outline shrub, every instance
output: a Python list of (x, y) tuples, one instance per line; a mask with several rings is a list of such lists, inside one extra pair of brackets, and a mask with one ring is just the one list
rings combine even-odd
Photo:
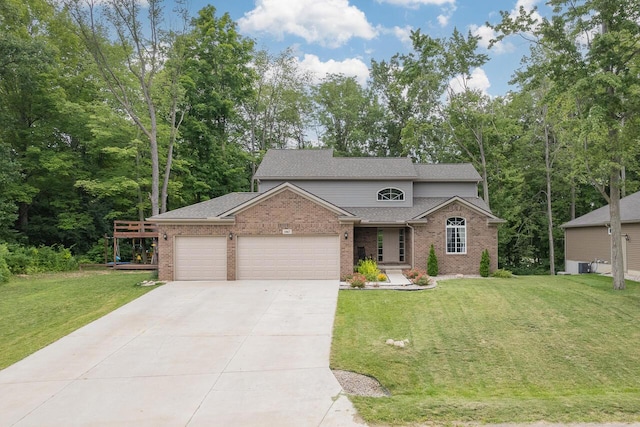
[(380, 273), (379, 275), (378, 273), (377, 280), (379, 282), (385, 282), (387, 281), (387, 277), (384, 273)]
[(480, 275), (483, 277), (488, 277), (490, 273), (490, 257), (489, 253), (487, 249), (486, 249), (482, 252), (479, 270)]
[(367, 280), (365, 276), (363, 274), (357, 273), (347, 279), (347, 283), (349, 283), (352, 288), (364, 288)]
[(414, 284), (420, 286), (427, 286), (431, 284), (431, 279), (428, 275), (424, 274), (426, 275), (421, 275), (415, 278), (413, 281)]
[(6, 244), (0, 244), (0, 283), (4, 283), (8, 281), (11, 275), (11, 273), (9, 269), (6, 261), (6, 257), (8, 253), (8, 249)]
[(357, 272), (365, 276), (367, 281), (376, 281), (379, 274), (380, 274), (380, 270), (378, 269), (377, 264), (375, 260), (368, 258), (370, 259), (359, 260), (357, 267)]
[(45, 272), (55, 272), (76, 270), (78, 267), (78, 262), (72, 255), (69, 249), (59, 246), (42, 246), (37, 248), (33, 247), (11, 246), (6, 257), (6, 263), (12, 274), (31, 274)]
[(421, 273), (421, 271), (417, 269), (412, 269), (405, 272), (405, 276), (409, 279), (413, 279), (420, 275)]
[(492, 275), (493, 277), (500, 278), (512, 278), (513, 276), (512, 272), (508, 270), (504, 269), (499, 269), (495, 271), (494, 271)]
[(438, 262), (437, 257), (435, 253), (434, 245), (432, 244), (430, 248), (427, 263), (427, 272), (429, 276), (433, 276), (434, 277), (438, 275)]

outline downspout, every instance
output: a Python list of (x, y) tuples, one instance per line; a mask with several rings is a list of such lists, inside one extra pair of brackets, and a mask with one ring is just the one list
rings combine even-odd
[(411, 244), (412, 242), (411, 253), (412, 257), (411, 258), (411, 269), (413, 269), (415, 265), (415, 232), (414, 227), (412, 227), (408, 222), (404, 224), (411, 230)]

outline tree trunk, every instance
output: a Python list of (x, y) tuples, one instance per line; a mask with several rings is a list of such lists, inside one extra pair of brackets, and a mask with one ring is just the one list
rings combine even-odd
[(548, 127), (545, 124), (545, 160), (546, 182), (547, 213), (548, 221), (549, 258), (550, 262), (550, 275), (555, 275), (555, 253), (553, 231), (552, 197), (551, 174), (550, 143), (550, 139)]
[(610, 181), (610, 216), (611, 238), (612, 271), (613, 279), (613, 286), (614, 290), (624, 290), (626, 287), (625, 283), (623, 251), (622, 248), (622, 239), (620, 209), (620, 173), (617, 169), (611, 172)]
[(483, 186), (483, 198), (489, 209), (490, 209), (489, 192), (488, 183), (488, 179), (486, 159), (484, 150), (483, 141), (479, 139), (478, 143), (480, 151), (480, 157), (482, 170)]

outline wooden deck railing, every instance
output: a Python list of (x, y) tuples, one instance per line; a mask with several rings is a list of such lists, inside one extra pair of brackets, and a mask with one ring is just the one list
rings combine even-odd
[(158, 238), (158, 227), (155, 223), (140, 221), (114, 221), (114, 231), (113, 238)]

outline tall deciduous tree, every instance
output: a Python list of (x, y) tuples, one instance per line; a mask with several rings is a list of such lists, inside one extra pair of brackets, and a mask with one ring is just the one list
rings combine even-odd
[(378, 119), (382, 116), (382, 111), (374, 94), (361, 86), (354, 77), (347, 77), (343, 75), (330, 75), (314, 88), (314, 97), (317, 107), (317, 118), (322, 131), (320, 139), (325, 146), (334, 148), (339, 155), (350, 156), (360, 156), (369, 154), (371, 142), (375, 137)]
[(184, 76), (185, 98), (191, 109), (182, 126), (183, 141), (177, 148), (177, 154), (182, 162), (189, 163), (182, 171), (185, 180), (193, 190), (187, 201), (193, 202), (219, 196), (234, 191), (244, 190), (248, 187), (249, 163), (248, 155), (239, 141), (246, 127), (240, 112), (240, 105), (252, 96), (254, 73), (250, 66), (254, 45), (253, 41), (240, 35), (237, 26), (228, 13), (217, 18), (214, 6), (206, 6), (192, 21), (192, 30), (184, 39), (186, 47)]
[(640, 61), (640, 0), (611, 1), (603, 0), (583, 0), (578, 2), (566, 0), (553, 0), (549, 2), (554, 8), (554, 16), (539, 23), (532, 22), (531, 15), (523, 11), (518, 19), (513, 19), (507, 13), (503, 13), (503, 23), (497, 27), (506, 34), (524, 30), (533, 31), (549, 52), (548, 63), (535, 71), (546, 73), (560, 90), (571, 93), (574, 101), (572, 119), (577, 121), (580, 132), (580, 144), (573, 148), (575, 157), (581, 160), (584, 173), (609, 204), (610, 213), (613, 289), (625, 289), (620, 210), (620, 199), (622, 183), (622, 173), (630, 158), (637, 154), (634, 150), (640, 114), (640, 100), (638, 96), (640, 77), (638, 72)]
[[(63, 0), (66, 6), (74, 18), (87, 48), (93, 57), (104, 82), (110, 93), (140, 130), (148, 142), (151, 165), (150, 203), (152, 216), (160, 213), (162, 207), (166, 207), (167, 189), (164, 185), (161, 193), (160, 178), (161, 141), (159, 141), (160, 101), (154, 96), (158, 73), (162, 70), (168, 56), (167, 49), (174, 41), (164, 26), (162, 0), (149, 0), (144, 3), (137, 0)], [(172, 157), (170, 151), (165, 149), (164, 157), (166, 161), (165, 174), (171, 171)], [(177, 122), (173, 119), (169, 126), (175, 127)], [(170, 118), (175, 116), (175, 111), (169, 113)], [(170, 108), (178, 108), (177, 103)]]

